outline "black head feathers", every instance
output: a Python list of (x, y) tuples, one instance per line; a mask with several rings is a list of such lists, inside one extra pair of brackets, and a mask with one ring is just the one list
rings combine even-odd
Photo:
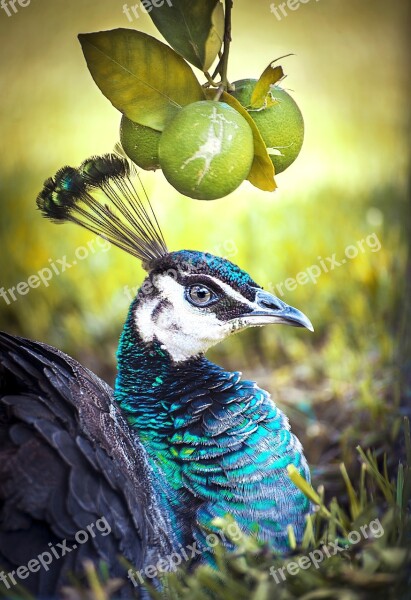
[[(144, 266), (168, 254), (164, 238), (142, 183), (127, 159), (115, 154), (107, 154), (102, 156), (92, 157), (84, 161), (78, 169), (71, 167), (64, 167), (57, 172), (54, 177), (46, 180), (43, 189), (37, 197), (37, 205), (44, 216), (57, 223), (68, 221), (76, 223), (109, 241), (118, 247), (141, 260)], [(132, 180), (135, 174), (145, 198), (143, 202)]]

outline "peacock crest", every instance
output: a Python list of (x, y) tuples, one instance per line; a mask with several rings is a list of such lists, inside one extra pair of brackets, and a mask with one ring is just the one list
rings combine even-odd
[(147, 269), (150, 262), (157, 260), (168, 254), (166, 243), (143, 184), (136, 170), (126, 158), (113, 153), (88, 158), (77, 168), (66, 166), (57, 171), (54, 177), (46, 180), (36, 202), (43, 215), (56, 223), (71, 221), (102, 237), (123, 250), (142, 261), (143, 267)]

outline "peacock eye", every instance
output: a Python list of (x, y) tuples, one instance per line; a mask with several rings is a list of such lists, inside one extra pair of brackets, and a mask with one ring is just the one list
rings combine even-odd
[(193, 305), (203, 307), (208, 305), (214, 301), (217, 297), (214, 292), (204, 285), (197, 284), (191, 286), (186, 289), (186, 296), (189, 302)]

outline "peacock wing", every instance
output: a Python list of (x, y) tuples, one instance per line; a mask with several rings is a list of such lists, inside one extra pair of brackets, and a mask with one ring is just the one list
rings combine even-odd
[[(113, 390), (94, 374), (60, 351), (45, 344), (0, 333), (0, 569), (8, 574), (14, 571), (14, 580), (37, 596), (50, 597), (67, 581), (68, 572), (79, 573), (86, 558), (107, 563), (112, 577), (124, 576), (125, 571), (118, 559), (120, 555), (138, 569), (153, 563), (171, 551), (169, 524), (157, 504), (152, 488), (150, 471), (143, 447), (124, 419), (113, 399)], [(121, 592), (130, 598), (130, 583)], [(29, 569), (17, 571), (18, 567), (26, 566), (34, 559)], [(13, 588), (13, 581), (7, 576), (8, 585)]]

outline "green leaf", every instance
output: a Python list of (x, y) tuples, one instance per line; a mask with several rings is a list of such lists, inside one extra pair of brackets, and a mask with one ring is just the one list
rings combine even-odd
[(224, 33), (224, 11), (222, 3), (218, 2), (215, 7), (211, 16), (211, 28), (205, 44), (205, 53), (203, 65), (203, 71), (208, 71), (215, 59), (222, 46)]
[(394, 486), (388, 478), (383, 476), (379, 471), (378, 462), (375, 455), (369, 450), (365, 454), (360, 446), (357, 446), (357, 450), (365, 464), (368, 472), (371, 476), (376, 484), (384, 495), (386, 500), (391, 506), (394, 502)]
[(301, 475), (297, 468), (292, 464), (287, 465), (287, 471), (290, 478), (293, 482), (305, 495), (307, 497), (318, 506), (324, 506), (323, 501), (311, 485)]
[(257, 109), (266, 108), (278, 102), (269, 95), (270, 86), (276, 83), (284, 77), (284, 73), (282, 67), (280, 66), (273, 67), (271, 62), (263, 72), (256, 84), (251, 97), (250, 104), (250, 109)]
[(89, 69), (94, 80), (102, 92), (116, 108), (133, 121), (157, 130), (162, 131), (167, 121), (173, 117), (183, 105), (204, 99), (204, 93), (192, 70), (180, 56), (165, 44), (144, 33), (122, 28), (113, 30), (79, 35), (79, 39)]
[(340, 463), (340, 470), (344, 480), (347, 489), (349, 500), (351, 516), (354, 521), (360, 513), (360, 507), (357, 495), (352, 484), (345, 465), (344, 463)]
[(407, 462), (410, 467), (411, 465), (411, 440), (410, 425), (408, 417), (404, 417), (404, 428), (405, 442), (406, 452)]
[(402, 463), (399, 463), (398, 468), (397, 478), (396, 493), (396, 503), (402, 511), (403, 507), (403, 499), (404, 477), (404, 469)]
[(264, 191), (274, 191), (277, 186), (274, 177), (274, 166), (267, 152), (266, 146), (255, 123), (245, 108), (229, 93), (223, 92), (220, 100), (225, 102), (237, 110), (248, 122), (252, 130), (254, 142), (254, 157), (250, 172), (247, 178), (254, 186)]
[(206, 71), (214, 61), (221, 47), (224, 30), (224, 13), (223, 8), (219, 0), (166, 0), (163, 5), (149, 10), (149, 15), (160, 32), (171, 46), (188, 61), (201, 70)]
[(315, 531), (313, 523), (313, 516), (314, 515), (310, 514), (306, 516), (306, 524), (303, 536), (301, 543), (301, 547), (305, 550), (316, 543)]
[(297, 544), (294, 530), (293, 525), (289, 524), (288, 526), (287, 524), (287, 530), (289, 545), (292, 550), (295, 550), (297, 546)]

